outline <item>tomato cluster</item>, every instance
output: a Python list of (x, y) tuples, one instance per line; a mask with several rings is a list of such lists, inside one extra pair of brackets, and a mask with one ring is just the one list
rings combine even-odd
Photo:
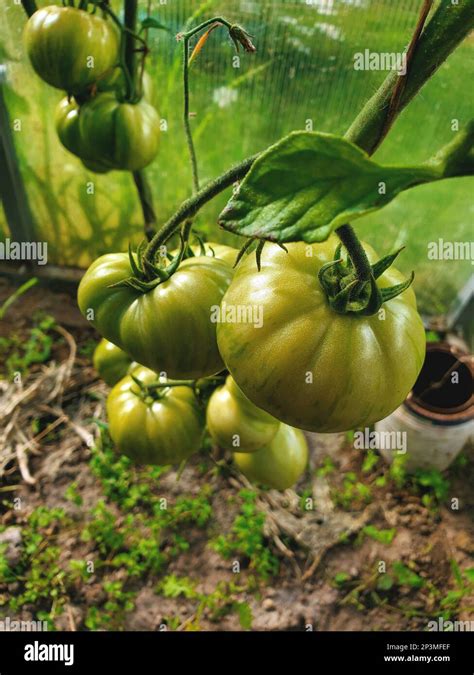
[(295, 484), (305, 469), (308, 459), (308, 449), (306, 441), (301, 431), (283, 423), (252, 404), (229, 374), (225, 385), (215, 390), (208, 403), (206, 419), (209, 433), (217, 445), (234, 452), (233, 458), (236, 465), (248, 479), (276, 489), (283, 490)]
[(160, 119), (154, 104), (154, 94), (150, 79), (145, 72), (133, 102), (126, 99), (126, 82), (122, 68), (118, 67), (120, 42), (120, 34), (110, 19), (72, 7), (49, 6), (38, 10), (30, 18), (25, 27), (24, 40), (28, 55), (35, 71), (44, 81), (55, 87), (66, 91), (67, 96), (59, 102), (56, 112), (55, 123), (59, 138), (64, 147), (79, 158), (89, 170), (101, 173), (114, 169), (136, 171), (149, 165), (157, 154), (160, 134)]
[[(330, 305), (317, 273), (333, 259), (338, 240), (333, 236), (325, 242), (312, 245), (293, 243), (284, 248), (267, 243), (260, 258), (260, 271), (252, 254), (238, 263), (235, 274), (231, 266), (237, 255), (237, 250), (214, 243), (190, 248), (190, 256), (182, 261), (172, 275), (146, 290), (123, 282), (133, 276), (134, 261), (125, 254), (108, 254), (95, 261), (82, 279), (78, 294), (79, 306), (103, 336), (130, 355), (127, 361), (120, 361), (123, 373), (132, 359), (145, 366), (145, 384), (160, 377), (188, 378), (191, 382), (227, 371), (231, 373), (210, 395), (205, 416), (208, 431), (216, 445), (233, 453), (233, 462), (250, 480), (281, 490), (292, 486), (305, 470), (308, 458), (307, 444), (301, 429), (322, 432), (338, 432), (371, 425), (394, 410), (404, 399), (414, 383), (424, 360), (425, 336), (413, 291), (409, 288), (386, 302), (374, 315), (339, 314)], [(179, 462), (199, 447), (203, 426), (187, 407), (180, 421), (167, 412), (172, 403), (174, 412), (184, 395), (179, 381), (168, 390), (162, 385), (157, 399), (149, 388), (134, 389), (136, 370), (115, 385), (108, 403), (111, 435), (120, 450), (140, 461)], [(261, 308), (261, 322), (228, 319), (224, 308)], [(402, 274), (389, 268), (376, 279), (381, 289), (402, 283)], [(171, 425), (181, 425), (184, 436), (178, 443), (175, 430), (170, 428), (166, 442), (162, 437), (165, 415)], [(197, 404), (195, 388), (188, 386), (186, 402), (192, 409)], [(376, 261), (375, 251), (363, 244), (370, 262)], [(211, 319), (217, 306), (222, 312), (217, 323)], [(242, 316), (249, 318), (253, 313), (247, 310)]]

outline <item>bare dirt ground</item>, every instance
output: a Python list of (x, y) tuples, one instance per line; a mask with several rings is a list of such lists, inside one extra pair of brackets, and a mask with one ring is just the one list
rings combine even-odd
[[(474, 455), (469, 448), (446, 475), (417, 480), (393, 474), (374, 452), (371, 461), (344, 436), (310, 434), (311, 466), (295, 492), (262, 491), (251, 487), (230, 468), (227, 458), (208, 447), (187, 465), (179, 479), (172, 468), (158, 475), (127, 469), (132, 478), (120, 493), (116, 469), (92, 448), (100, 444), (97, 420), (105, 421), (104, 402), (109, 388), (97, 378), (89, 357), (97, 336), (81, 317), (71, 296), (35, 287), (15, 302), (0, 323), (2, 375), (0, 407), (0, 554), (0, 611), (0, 615), (26, 620), (46, 617), (56, 629), (214, 630), (425, 630), (431, 620), (474, 620), (473, 568), (474, 546)], [(31, 332), (38, 324), (37, 312), (54, 317), (55, 326), (44, 331), (53, 339), (44, 361), (31, 364), (19, 383), (6, 374), (8, 358), (31, 338)], [(157, 501), (164, 499), (178, 516), (154, 531)], [(103, 500), (112, 521), (91, 533), (91, 525), (101, 520), (96, 507)], [(62, 516), (38, 522), (38, 507), (61, 510)], [(234, 540), (226, 555), (213, 544), (220, 535)], [(71, 564), (93, 563), (93, 571), (70, 574)], [(14, 288), (4, 280), (0, 281), (0, 306)], [(135, 499), (136, 486), (146, 485), (150, 494)], [(141, 538), (131, 545), (137, 526), (143, 527)], [(241, 490), (251, 492), (249, 507)], [(158, 551), (163, 560), (151, 563)]]

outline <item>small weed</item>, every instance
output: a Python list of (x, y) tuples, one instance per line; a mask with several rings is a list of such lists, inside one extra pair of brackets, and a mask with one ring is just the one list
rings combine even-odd
[(89, 607), (85, 621), (85, 626), (92, 631), (96, 631), (100, 629), (111, 630), (122, 630), (126, 614), (134, 609), (134, 604), (135, 592), (124, 590), (122, 581), (104, 581), (103, 588), (108, 597), (102, 608), (94, 606)]
[(74, 482), (69, 485), (64, 494), (65, 498), (70, 501), (77, 506), (82, 506), (83, 502), (82, 496), (79, 493), (77, 484), (78, 483)]
[(253, 619), (251, 609), (248, 603), (239, 600), (238, 594), (245, 589), (233, 583), (219, 582), (213, 592), (206, 594), (196, 590), (196, 582), (187, 577), (178, 577), (174, 575), (169, 575), (163, 579), (157, 587), (156, 592), (170, 598), (184, 597), (189, 600), (197, 601), (197, 606), (192, 621), (186, 622), (186, 630), (200, 630), (200, 621), (204, 614), (213, 622), (217, 621), (226, 615), (233, 612), (237, 613), (241, 627), (246, 630), (251, 629)]
[(26, 337), (21, 337), (15, 334), (7, 338), (4, 337), (0, 338), (0, 354), (5, 365), (5, 373), (8, 378), (12, 378), (14, 374), (18, 372), (25, 376), (28, 374), (30, 367), (34, 364), (47, 362), (50, 359), (52, 347), (54, 343), (53, 329), (56, 324), (53, 317), (46, 315), (37, 314), (34, 318), (34, 324)]
[(333, 501), (344, 509), (358, 509), (372, 501), (372, 492), (370, 487), (357, 480), (357, 475), (353, 472), (349, 472), (344, 475), (342, 488), (333, 488), (331, 494)]
[(250, 490), (242, 490), (239, 494), (242, 500), (241, 510), (235, 519), (229, 535), (219, 535), (212, 545), (217, 552), (228, 560), (233, 556), (242, 556), (248, 559), (250, 568), (254, 570), (261, 579), (266, 580), (278, 573), (279, 565), (278, 560), (267, 545), (263, 530), (265, 519), (265, 514), (259, 511), (255, 503), (256, 499), (256, 493)]
[(373, 525), (367, 525), (362, 528), (356, 540), (356, 544), (361, 544), (365, 538), (365, 537), (369, 537), (380, 543), (387, 545), (391, 544), (396, 534), (396, 528), (386, 529), (379, 529)]

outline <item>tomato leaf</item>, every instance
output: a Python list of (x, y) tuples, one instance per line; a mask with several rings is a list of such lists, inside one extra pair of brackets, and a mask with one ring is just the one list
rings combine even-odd
[(220, 216), (219, 223), (226, 229), (244, 236), (270, 240), (282, 243), (302, 240), (309, 243), (326, 240), (332, 230), (388, 203), (401, 191), (415, 185), (441, 178), (435, 167), (400, 167), (382, 166), (370, 159), (366, 153), (344, 138), (329, 134), (308, 132), (293, 132), (264, 152), (255, 162), (236, 193), (230, 200)]

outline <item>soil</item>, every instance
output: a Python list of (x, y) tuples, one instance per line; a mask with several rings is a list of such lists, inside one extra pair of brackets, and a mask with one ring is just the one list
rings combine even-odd
[[(365, 453), (355, 450), (344, 435), (310, 435), (311, 469), (296, 491), (309, 490), (314, 499), (314, 510), (302, 513), (296, 493), (260, 492), (259, 504), (266, 514), (267, 544), (280, 559), (279, 576), (259, 585), (257, 590), (243, 592), (241, 598), (252, 608), (252, 630), (425, 630), (429, 620), (439, 618), (439, 607), (428, 590), (399, 585), (378, 603), (370, 578), (375, 567), (384, 563), (388, 571), (392, 563), (399, 560), (446, 593), (453, 588), (452, 560), (463, 570), (474, 566), (474, 532), (474, 456), (471, 448), (464, 451), (467, 460), (461, 470), (453, 468), (449, 473), (449, 494), (439, 506), (427, 505), (422, 491), (405, 486), (397, 487), (393, 480), (372, 491), (371, 502), (355, 501), (343, 508), (334, 497), (348, 472), (354, 472), (358, 480), (370, 485), (387, 471), (381, 460), (370, 473), (361, 472)], [(89, 542), (82, 541), (78, 534), (91, 508), (104, 498), (102, 486), (89, 467), (91, 452), (86, 442), (88, 433), (95, 433), (90, 417), (105, 417), (103, 402), (108, 390), (94, 372), (86, 346), (99, 337), (81, 316), (72, 296), (35, 287), (12, 305), (0, 325), (0, 337), (25, 336), (31, 328), (34, 314), (39, 310), (50, 315), (74, 338), (77, 348), (72, 371), (60, 404), (68, 420), (57, 426), (54, 441), (43, 439), (28, 456), (28, 468), (35, 483), (26, 483), (15, 460), (9, 464), (0, 484), (8, 497), (21, 498), (21, 510), (0, 507), (0, 525), (6, 526), (9, 539), (7, 553), (13, 564), (21, 549), (21, 532), (29, 513), (37, 506), (62, 507), (75, 524), (56, 533), (61, 565), (72, 559), (93, 559), (100, 555)], [(233, 560), (226, 560), (209, 546), (209, 540), (218, 533), (229, 533), (238, 510), (236, 495), (242, 486), (231, 474), (199, 471), (201, 456), (188, 464), (177, 482), (175, 470), (160, 477), (157, 493), (172, 502), (181, 494), (196, 495), (204, 482), (212, 484), (212, 518), (207, 528), (190, 527), (185, 535), (191, 546), (169, 563), (166, 573), (197, 579), (199, 592), (211, 593), (221, 581), (240, 583), (251, 574), (250, 561), (242, 559), (240, 575), (233, 573)], [(151, 576), (130, 582), (135, 593), (134, 608), (124, 616), (124, 630), (161, 630), (168, 616), (178, 617), (179, 629), (185, 629), (196, 613), (196, 600), (181, 597), (169, 599), (155, 593), (158, 577)], [(92, 575), (88, 582), (78, 586), (69, 598), (67, 611), (56, 618), (56, 629), (83, 630), (88, 607), (104, 605), (105, 596), (99, 576)], [(232, 612), (212, 621), (206, 614), (199, 620), (202, 630), (242, 630), (237, 614)], [(359, 534), (368, 523), (382, 530), (397, 528), (390, 545)], [(67, 339), (55, 342), (50, 361), (57, 364), (67, 360), (69, 352)], [(474, 596), (467, 594), (454, 618), (461, 620), (473, 619)], [(83, 500), (81, 507), (66, 499), (63, 493), (74, 482)], [(14, 291), (10, 282), (0, 280), (0, 305)], [(36, 618), (37, 607), (26, 606), (17, 618), (24, 619)], [(320, 470), (330, 456), (338, 470), (325, 476)], [(0, 579), (0, 597), (16, 593), (16, 584), (2, 585)], [(118, 569), (109, 574), (109, 579), (124, 579), (124, 570)], [(335, 575), (347, 574), (344, 586), (334, 582)], [(37, 364), (30, 369), (33, 376), (48, 364)], [(452, 509), (453, 499), (459, 500), (459, 509)], [(94, 392), (94, 397), (83, 395), (85, 390)]]

